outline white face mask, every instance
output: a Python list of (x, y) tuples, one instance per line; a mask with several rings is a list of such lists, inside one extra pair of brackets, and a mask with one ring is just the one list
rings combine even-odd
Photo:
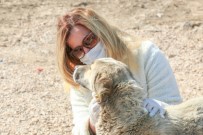
[(103, 43), (100, 41), (99, 41), (94, 48), (93, 48), (87, 53), (86, 53), (84, 57), (80, 59), (81, 62), (85, 64), (89, 64), (93, 63), (93, 61), (99, 58), (105, 58), (106, 57), (106, 53)]

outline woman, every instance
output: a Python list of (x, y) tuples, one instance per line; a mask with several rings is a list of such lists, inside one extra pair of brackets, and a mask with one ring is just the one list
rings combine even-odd
[(73, 121), (74, 125), (73, 132), (74, 135), (81, 134), (87, 135), (95, 132), (94, 127), (98, 117), (99, 109), (99, 105), (94, 100), (94, 95), (88, 90), (80, 88), (73, 80), (72, 76), (75, 65), (90, 64), (96, 59), (106, 57), (110, 57), (123, 62), (128, 65), (134, 76), (137, 82), (139, 82), (146, 94), (146, 98), (143, 105), (152, 117), (157, 114), (164, 115), (164, 105), (181, 103), (181, 98), (174, 75), (168, 62), (163, 53), (150, 41), (145, 41), (138, 43), (133, 42), (134, 40), (125, 34), (109, 24), (100, 16), (91, 9), (83, 8), (75, 8), (59, 19), (57, 33), (58, 31), (57, 57), (59, 69), (66, 83), (71, 85), (70, 94), (73, 116)]

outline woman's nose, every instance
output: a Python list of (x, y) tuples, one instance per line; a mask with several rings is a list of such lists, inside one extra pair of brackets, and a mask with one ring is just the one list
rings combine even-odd
[(85, 54), (89, 52), (91, 50), (89, 48), (83, 47), (83, 51), (84, 49)]

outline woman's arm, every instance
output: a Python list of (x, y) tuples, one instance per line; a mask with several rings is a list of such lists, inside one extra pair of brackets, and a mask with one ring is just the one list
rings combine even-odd
[(88, 94), (86, 95), (82, 92), (78, 90), (71, 88), (70, 91), (70, 99), (72, 108), (73, 118), (73, 122), (74, 126), (72, 132), (73, 135), (79, 135), (81, 134), (86, 135), (90, 135), (89, 128), (89, 118), (88, 101), (89, 99), (87, 98), (91, 98)]
[(144, 51), (144, 68), (146, 79), (148, 93), (148, 97), (151, 98), (152, 98), (165, 102), (169, 104), (174, 104), (178, 103), (182, 101), (180, 94), (175, 77), (171, 68), (168, 61), (165, 56), (160, 50), (160, 49), (151, 42), (149, 41), (143, 43), (142, 47)]

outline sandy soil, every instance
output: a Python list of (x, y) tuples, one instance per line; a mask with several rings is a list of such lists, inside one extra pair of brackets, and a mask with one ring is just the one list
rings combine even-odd
[(182, 95), (184, 100), (203, 95), (203, 0), (140, 0), (117, 0), (113, 1), (107, 0), (88, 0), (84, 1), (78, 0), (60, 0), (56, 1), (52, 0), (12, 0), (0, 0), (0, 79), (0, 135), (55, 135), (59, 135), (70, 134), (72, 126), (72, 119), (71, 110), (68, 93), (63, 91), (63, 83), (57, 70), (55, 62), (56, 24), (57, 17), (63, 14), (68, 10), (75, 7), (90, 7), (94, 9), (103, 16), (111, 23), (118, 26), (121, 29), (135, 35), (149, 39), (156, 43), (165, 53), (169, 59), (171, 65), (176, 77)]

